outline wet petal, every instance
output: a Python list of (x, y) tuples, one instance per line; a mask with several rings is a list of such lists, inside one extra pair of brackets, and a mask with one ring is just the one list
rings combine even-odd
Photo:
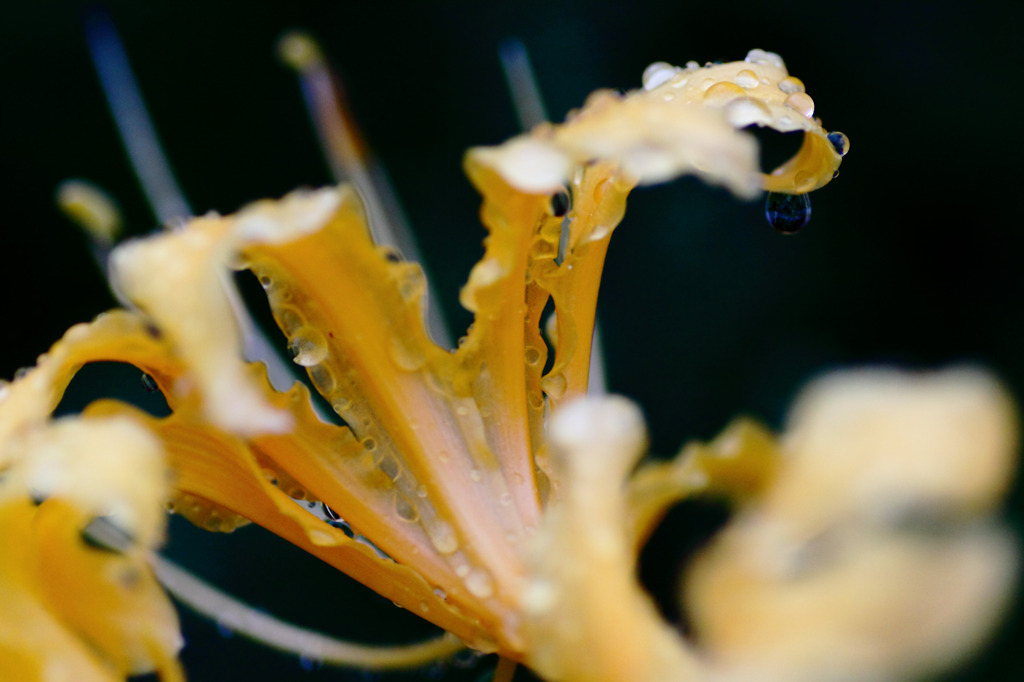
[(287, 416), (269, 406), (266, 400), (248, 380), (240, 357), (241, 341), (227, 291), (229, 266), (236, 263), (239, 251), (247, 245), (288, 240), (320, 228), (337, 207), (338, 195), (330, 189), (317, 192), (296, 192), (280, 202), (262, 202), (233, 217), (208, 216), (192, 220), (186, 227), (124, 244), (115, 250), (111, 259), (111, 276), (116, 288), (158, 324), (197, 381), (203, 397), (203, 405), (211, 421), (239, 433), (279, 432), (289, 427)]
[[(475, 644), (484, 647), (493, 645), (476, 624), (461, 614), (460, 610), (444, 599), (415, 570), (380, 556), (370, 545), (349, 538), (345, 533), (302, 509), (298, 503), (270, 480), (247, 442), (182, 412), (160, 420), (138, 414), (133, 408), (111, 401), (99, 401), (88, 408), (89, 415), (133, 414), (158, 436), (167, 452), (175, 475), (173, 484), (178, 498), (177, 510), (192, 518), (204, 521), (208, 529), (218, 531), (231, 530), (233, 514), (251, 520), (335, 567), (382, 595)], [(329, 452), (339, 439), (316, 442), (316, 455), (322, 458), (356, 458), (361, 449), (357, 442), (346, 451)], [(295, 442), (286, 465), (311, 454)], [(306, 461), (299, 470), (324, 472), (324, 463)], [(269, 442), (278, 437), (267, 436), (266, 449), (279, 457), (282, 445)], [(392, 514), (370, 508), (381, 514), (372, 527), (386, 526)], [(412, 548), (413, 565), (422, 566), (421, 549)], [(327, 479), (322, 485), (333, 490), (343, 481)], [(348, 512), (351, 506), (333, 499), (331, 505)], [(381, 495), (384, 501), (393, 506), (390, 496)], [(460, 596), (453, 587), (453, 603)]]
[[(641, 185), (662, 182), (693, 172), (709, 183), (724, 185), (739, 196), (750, 198), (761, 189), (798, 194), (822, 187), (831, 180), (847, 147), (838, 150), (814, 115), (814, 103), (799, 80), (790, 76), (778, 55), (754, 49), (745, 61), (683, 69), (659, 62), (645, 72), (644, 89), (621, 95), (611, 91), (598, 91), (561, 126), (541, 126), (498, 147), (476, 149), (471, 152), (480, 162), (495, 169), (512, 185), (527, 193), (551, 193), (570, 177), (573, 168), (596, 159), (614, 162), (624, 176)], [(766, 126), (782, 132), (805, 131), (804, 145), (794, 158), (768, 175), (759, 174), (756, 141), (738, 130), (751, 125)]]

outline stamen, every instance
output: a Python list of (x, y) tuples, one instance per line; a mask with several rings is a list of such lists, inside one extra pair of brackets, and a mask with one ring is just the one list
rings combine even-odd
[(87, 43), (104, 92), (133, 169), (156, 217), (162, 223), (190, 216), (192, 212), (175, 179), (147, 110), (139, 88), (132, 72), (123, 46), (112, 22), (105, 14), (95, 12), (86, 17), (85, 26)]
[[(173, 223), (192, 215), (192, 211), (173, 174), (133, 74), (124, 48), (112, 22), (105, 14), (97, 12), (88, 16), (85, 23), (86, 37), (97, 73), (131, 164), (151, 208), (159, 221), (164, 224)], [(274, 349), (273, 345), (250, 315), (230, 278), (225, 274), (222, 278), (223, 286), (242, 335), (244, 358), (265, 363), (271, 384), (278, 390), (288, 390), (296, 379), (291, 369)], [(105, 271), (112, 240), (95, 257)], [(331, 421), (326, 413), (314, 403), (318, 415), (325, 422)], [(76, 212), (72, 217), (81, 220)]]
[(499, 57), (503, 71), (520, 125), (523, 130), (530, 130), (535, 126), (548, 120), (543, 102), (525, 45), (519, 40), (514, 38), (503, 41), (499, 47)]
[[(302, 32), (289, 32), (282, 37), (278, 46), (279, 55), (283, 62), (298, 73), (306, 105), (334, 178), (339, 182), (348, 181), (353, 185), (364, 202), (372, 238), (376, 244), (395, 248), (405, 259), (418, 262), (426, 269), (415, 239), (383, 167), (370, 156), (349, 109), (338, 77), (329, 68), (318, 45), (312, 37)], [(423, 299), (429, 333), (435, 342), (445, 347), (452, 348), (452, 338), (439, 306), (428, 305), (433, 293), (429, 288)]]
[(273, 648), (300, 656), (304, 659), (331, 665), (363, 668), (370, 670), (413, 668), (448, 656), (467, 647), (458, 638), (448, 633), (434, 639), (417, 644), (394, 646), (368, 646), (340, 640), (286, 623), (242, 603), (207, 584), (180, 567), (155, 554), (151, 559), (154, 571), (161, 584), (177, 599), (196, 612), (217, 622), (220, 626)]
[(90, 251), (98, 267), (107, 276), (107, 263), (110, 251), (120, 235), (123, 225), (123, 218), (119, 208), (111, 196), (99, 187), (82, 180), (73, 179), (65, 181), (58, 186), (55, 199), (62, 212), (85, 232), (90, 241)]
[(66, 180), (57, 187), (56, 198), (59, 208), (82, 228), (94, 243), (110, 246), (118, 240), (123, 224), (121, 212), (111, 196), (97, 186), (82, 180)]

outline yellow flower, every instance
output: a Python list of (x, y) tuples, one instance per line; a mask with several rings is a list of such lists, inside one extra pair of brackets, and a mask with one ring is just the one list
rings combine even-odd
[[(374, 242), (362, 200), (351, 186), (294, 192), (281, 200), (258, 202), (230, 216), (206, 215), (160, 234), (116, 247), (110, 259), (112, 285), (128, 306), (71, 329), (0, 401), (2, 542), (21, 549), (0, 562), (0, 581), (15, 598), (0, 603), (0, 671), (41, 680), (57, 665), (67, 679), (114, 679), (155, 668), (164, 680), (178, 678), (176, 621), (146, 566), (157, 544), (162, 530), (155, 511), (163, 504), (202, 527), (222, 533), (254, 521), (480, 650), (525, 663), (550, 680), (789, 679), (873, 679), (932, 671), (968, 651), (990, 626), (1014, 573), (1012, 545), (988, 519), (1005, 485), (1015, 445), (1015, 418), (1009, 401), (991, 378), (964, 370), (925, 379), (886, 374), (845, 376), (811, 388), (781, 442), (752, 422), (739, 421), (709, 446), (690, 445), (672, 462), (633, 469), (646, 440), (638, 410), (622, 398), (586, 398), (597, 293), (606, 251), (632, 187), (692, 173), (748, 199), (762, 190), (798, 197), (831, 181), (847, 148), (845, 137), (822, 128), (809, 95), (774, 53), (754, 49), (743, 62), (703, 66), (651, 65), (638, 92), (597, 92), (562, 125), (544, 124), (502, 145), (468, 152), (465, 171), (484, 198), (485, 252), (459, 297), (475, 322), (454, 350), (433, 343), (425, 322), (423, 270)], [(695, 568), (688, 587), (699, 648), (663, 622), (634, 576), (637, 551), (667, 508), (683, 497), (708, 492), (730, 495), (743, 507), (739, 517)], [(275, 391), (263, 366), (242, 360), (242, 337), (225, 283), (231, 268), (255, 272), (295, 359), (344, 424), (320, 419), (303, 384)], [(159, 420), (118, 401), (97, 401), (75, 419), (48, 419), (64, 388), (82, 364), (102, 359), (138, 366), (161, 390), (174, 414)], [(805, 133), (795, 158), (767, 176), (759, 173), (750, 124)], [(781, 228), (799, 227), (803, 204), (780, 202), (772, 211)], [(888, 631), (894, 617), (929, 621), (912, 635)], [(61, 557), (69, 575), (33, 571), (49, 557)], [(547, 341), (541, 333), (548, 302), (555, 310)], [(160, 450), (172, 475), (166, 487)], [(296, 500), (323, 510), (314, 516)]]

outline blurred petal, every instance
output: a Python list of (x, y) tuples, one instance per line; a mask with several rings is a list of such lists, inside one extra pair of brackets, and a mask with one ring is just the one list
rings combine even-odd
[(717, 662), (743, 680), (756, 669), (760, 680), (857, 680), (902, 679), (932, 675), (968, 654), (991, 631), (1014, 584), (1017, 566), (1016, 543), (987, 516), (1007, 486), (1017, 445), (1017, 418), (1004, 390), (991, 377), (977, 370), (957, 370), (918, 375), (882, 370), (839, 373), (812, 384), (798, 401), (783, 443), (785, 458), (777, 480), (757, 503), (735, 520), (696, 565), (687, 583), (687, 597), (696, 632)]
[(132, 420), (67, 418), (4, 442), (4, 448), (22, 451), (0, 485), (0, 533), (5, 549), (0, 560), (0, 583), (9, 599), (0, 600), (0, 650), (18, 651), (16, 665), (32, 679), (44, 679), (60, 670), (76, 679), (115, 679), (156, 670), (166, 680), (181, 679), (175, 656), (182, 644), (175, 611), (152, 576), (147, 560), (154, 546), (162, 540), (164, 519), (161, 508), (167, 477), (161, 451), (151, 435)]

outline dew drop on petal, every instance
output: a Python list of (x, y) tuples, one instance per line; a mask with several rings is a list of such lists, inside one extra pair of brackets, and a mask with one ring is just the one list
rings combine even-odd
[(675, 75), (676, 71), (674, 66), (666, 62), (654, 62), (647, 67), (644, 71), (642, 77), (643, 88), (646, 90), (652, 90), (665, 83)]
[(704, 101), (708, 103), (717, 104), (723, 104), (732, 100), (745, 94), (743, 88), (734, 83), (726, 81), (721, 81), (713, 85), (706, 90), (704, 94)]
[(309, 368), (309, 376), (314, 385), (322, 395), (328, 395), (333, 392), (336, 387), (336, 380), (334, 375), (330, 368), (324, 364), (319, 364)]
[(796, 92), (789, 95), (785, 101), (785, 105), (797, 111), (807, 118), (812, 118), (815, 106), (811, 97), (803, 92)]
[(480, 568), (476, 568), (471, 570), (465, 578), (465, 584), (468, 591), (473, 595), (481, 599), (490, 598), (493, 594), (493, 582), (491, 576), (486, 570)]
[(567, 381), (564, 375), (560, 374), (550, 374), (542, 378), (541, 385), (542, 390), (550, 397), (556, 400), (560, 398), (565, 392), (567, 388)]
[(306, 325), (296, 330), (289, 343), (289, 350), (293, 357), (293, 361), (297, 364), (307, 367), (319, 364), (326, 358), (328, 351), (326, 342), (322, 334), (312, 326)]
[(419, 513), (413, 504), (404, 496), (400, 494), (395, 496), (395, 511), (400, 520), (409, 523), (416, 523), (419, 519)]
[(732, 100), (726, 107), (724, 111), (726, 119), (733, 127), (742, 128), (752, 125), (764, 125), (771, 121), (771, 110), (762, 102), (750, 97), (743, 97)]
[(795, 234), (808, 223), (811, 215), (811, 206), (809, 194), (797, 194), (799, 195), (769, 192), (766, 199), (765, 214), (770, 225), (782, 234)]
[(752, 70), (743, 69), (734, 78), (734, 82), (741, 87), (747, 89), (753, 88), (759, 86), (759, 80), (756, 74)]
[(800, 79), (792, 76), (789, 76), (779, 81), (779, 87), (784, 93), (789, 94), (800, 92), (805, 92), (805, 86)]
[(781, 57), (777, 53), (766, 51), (762, 49), (752, 49), (747, 54), (744, 61), (748, 63), (762, 64), (781, 68), (785, 69), (785, 64)]
[(445, 521), (439, 519), (432, 522), (424, 524), (424, 528), (431, 543), (440, 554), (445, 555), (454, 553), (458, 548), (458, 539), (452, 526)]

